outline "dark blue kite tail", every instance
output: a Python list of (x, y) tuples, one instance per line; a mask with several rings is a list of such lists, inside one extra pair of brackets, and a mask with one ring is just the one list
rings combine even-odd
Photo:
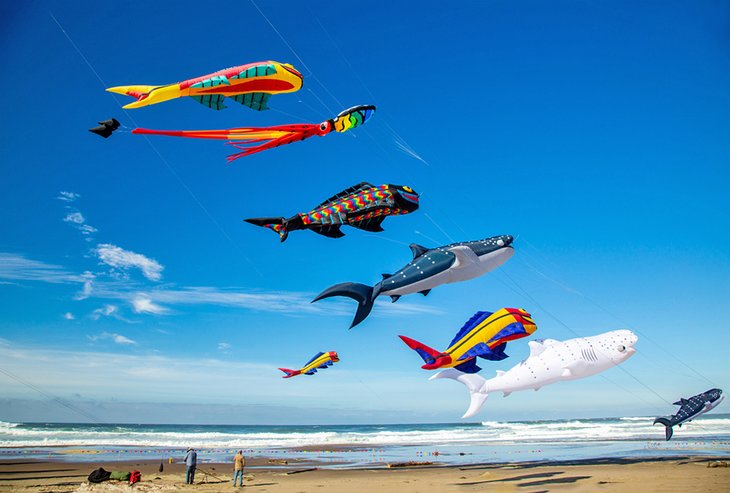
[(666, 427), (665, 431), (666, 437), (666, 441), (669, 441), (673, 435), (673, 428), (671, 423), (669, 419), (663, 417), (661, 418), (656, 418), (653, 424), (660, 423)]
[(357, 283), (348, 282), (335, 285), (325, 290), (316, 297), (312, 302), (331, 297), (340, 296), (348, 297), (358, 302), (358, 307), (350, 328), (354, 327), (363, 321), (369, 314), (372, 310), (377, 293), (374, 293), (373, 287)]

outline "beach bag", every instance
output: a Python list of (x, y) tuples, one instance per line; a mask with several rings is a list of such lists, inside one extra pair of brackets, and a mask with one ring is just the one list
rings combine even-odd
[(107, 471), (100, 467), (89, 474), (88, 479), (89, 483), (100, 483), (104, 481), (109, 480), (111, 473)]
[(141, 481), (141, 472), (137, 470), (133, 470), (130, 475), (129, 480), (129, 484), (131, 485)]
[(112, 471), (110, 476), (109, 479), (113, 480), (124, 481), (128, 481), (130, 477), (131, 473), (128, 471)]

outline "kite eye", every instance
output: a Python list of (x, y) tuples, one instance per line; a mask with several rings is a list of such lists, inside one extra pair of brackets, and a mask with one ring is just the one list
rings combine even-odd
[(623, 345), (619, 345), (617, 348), (618, 351), (622, 353), (626, 351), (626, 347)]
[(320, 125), (320, 130), (324, 131), (328, 129), (328, 122), (322, 122)]
[(404, 191), (411, 193), (413, 192), (413, 189), (407, 186), (404, 186), (402, 187)]

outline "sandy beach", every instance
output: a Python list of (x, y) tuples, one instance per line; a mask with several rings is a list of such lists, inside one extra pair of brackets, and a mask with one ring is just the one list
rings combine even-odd
[[(278, 493), (318, 492), (327, 490), (347, 493), (380, 491), (409, 493), (452, 491), (538, 492), (581, 491), (633, 492), (699, 491), (724, 493), (730, 491), (730, 469), (723, 460), (691, 457), (665, 459), (621, 459), (542, 463), (489, 464), (458, 467), (420, 466), (413, 467), (335, 470), (331, 469), (312, 469), (311, 465), (293, 464), (271, 464), (265, 459), (249, 461), (249, 465), (260, 467), (246, 470), (245, 490)], [(180, 464), (164, 464), (164, 472), (159, 472), (159, 462), (116, 462), (100, 464), (32, 461), (0, 461), (0, 492), (84, 492), (143, 491), (147, 492), (188, 491), (212, 492), (234, 490), (230, 477), (232, 466), (228, 464), (204, 464), (198, 470), (195, 486), (184, 485), (184, 466)], [(142, 472), (142, 481), (133, 487), (112, 480), (98, 485), (86, 482), (87, 474), (99, 465), (110, 471), (138, 469)], [(267, 465), (280, 467), (269, 469)]]

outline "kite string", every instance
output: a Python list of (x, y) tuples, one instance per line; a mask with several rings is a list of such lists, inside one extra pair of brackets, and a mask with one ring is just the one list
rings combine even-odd
[[(541, 277), (555, 284), (566, 291), (579, 296), (586, 300), (613, 318), (626, 327), (636, 332), (663, 352), (714, 387), (717, 385), (706, 376), (685, 362), (667, 349), (656, 340), (644, 332), (639, 330), (627, 323), (620, 317), (600, 304), (589, 296), (563, 282), (554, 279), (548, 276), (532, 265), (528, 262), (521, 260), (527, 267)], [(526, 239), (522, 240), (537, 252), (541, 251)], [(528, 252), (522, 252), (529, 257), (532, 257)], [(535, 257), (533, 257), (538, 263), (540, 261)]]
[(95, 423), (99, 424), (103, 422), (92, 414), (77, 407), (66, 401), (47, 392), (7, 370), (0, 367), (0, 373), (2, 373), (14, 380), (37, 392), (52, 401), (90, 420)]
[[(215, 219), (192, 190), (157, 148), (151, 140), (145, 135), (144, 137), (148, 144), (178, 182), (219, 231), (239, 252), (244, 259), (261, 278), (264, 278), (263, 274), (247, 256), (240, 246), (234, 242), (232, 238)], [(106, 89), (108, 86), (98, 72), (79, 48), (50, 10), (49, 12), (50, 16), (73, 47), (102, 85)], [(139, 126), (128, 110), (123, 110), (126, 115), (136, 128)], [(122, 105), (116, 95), (111, 94), (117, 104)]]

